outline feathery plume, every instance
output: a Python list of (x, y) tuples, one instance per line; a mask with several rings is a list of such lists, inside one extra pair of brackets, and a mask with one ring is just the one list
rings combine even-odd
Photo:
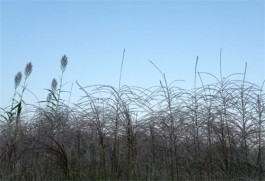
[(68, 59), (66, 55), (64, 55), (61, 60), (61, 68), (62, 72), (64, 72), (66, 68), (68, 61)]
[(20, 72), (18, 72), (15, 77), (14, 82), (15, 83), (14, 86), (16, 90), (19, 85), (21, 81), (22, 77), (22, 73)]
[(30, 62), (26, 65), (25, 70), (25, 72), (24, 72), (26, 80), (28, 78), (32, 71), (32, 63)]
[(46, 102), (50, 102), (52, 99), (52, 93), (49, 93), (47, 96), (46, 100), (48, 101)]
[(57, 81), (55, 78), (52, 80), (51, 87), (51, 89), (54, 93), (56, 91), (58, 82)]

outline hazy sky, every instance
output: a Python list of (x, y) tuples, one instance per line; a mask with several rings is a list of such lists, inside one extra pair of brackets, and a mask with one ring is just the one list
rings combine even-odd
[[(19, 71), (24, 72), (25, 65), (31, 60), (33, 67), (33, 71), (28, 81), (28, 88), (41, 100), (45, 100), (48, 92), (43, 89), (50, 88), (52, 78), (59, 78), (61, 57), (66, 54), (69, 60), (64, 79), (65, 85), (64, 90), (70, 90), (71, 84), (77, 80), (83, 86), (95, 84), (108, 84), (118, 87), (120, 65), (124, 48), (126, 49), (122, 79), (122, 84), (146, 87), (158, 85), (161, 78), (160, 74), (149, 61), (153, 61), (166, 75), (169, 82), (179, 79), (186, 81), (175, 84), (183, 88), (193, 88), (194, 70), (196, 56), (199, 56), (198, 71), (206, 71), (219, 76), (219, 50), (223, 49), (222, 59), (223, 63), (223, 76), (238, 72), (243, 72), (245, 63), (248, 62), (247, 80), (260, 85), (265, 78), (264, 41), (264, 1), (165, 1), (104, 1), (11, 1), (5, 1), (1, 0), (1, 25), (0, 92), (0, 107), (9, 105), (14, 91), (14, 76)], [(37, 102), (33, 95), (27, 92), (24, 97), (27, 102)], [(77, 97), (83, 94), (74, 83), (73, 96)], [(203, 77), (207, 82), (207, 76)], [(235, 79), (243, 78), (239, 76)]]

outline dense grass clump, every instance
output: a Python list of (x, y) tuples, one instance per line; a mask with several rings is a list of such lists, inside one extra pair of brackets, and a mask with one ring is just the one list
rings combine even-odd
[[(27, 64), (24, 73), (24, 82), (21, 93), (17, 91), (23, 77), (21, 71), (15, 75), (14, 93), (11, 105), (5, 108), (1, 108), (0, 127), (0, 180), (260, 180), (264, 180), (265, 176), (265, 97), (263, 86), (259, 86), (245, 80), (246, 70), (242, 75), (242, 80), (233, 80), (233, 75), (223, 77), (220, 69), (221, 79), (207, 73), (197, 72), (197, 58), (195, 72), (194, 90), (186, 90), (168, 83), (165, 75), (153, 64), (160, 71), (162, 78), (160, 85), (146, 89), (141, 87), (123, 86), (120, 83), (118, 88), (108, 85), (99, 85), (83, 86), (76, 82), (82, 96), (77, 103), (71, 103), (67, 100), (62, 100), (62, 95), (66, 92), (63, 88), (63, 78), (68, 62), (67, 56), (63, 56), (61, 60), (61, 74), (59, 80), (53, 78), (46, 101), (40, 101), (38, 105), (28, 105), (23, 98), (23, 94), (26, 90), (27, 81), (32, 71), (32, 63)], [(204, 84), (202, 74), (215, 77), (217, 82), (210, 84)], [(25, 105), (30, 108), (32, 117), (26, 115)]]

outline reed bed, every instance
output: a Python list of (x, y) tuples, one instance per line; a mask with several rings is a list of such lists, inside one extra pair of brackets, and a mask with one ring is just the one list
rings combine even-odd
[[(27, 90), (28, 79), (32, 71), (32, 63), (27, 64), (23, 77), (20, 71), (15, 77), (14, 94), (11, 105), (5, 108), (1, 108), (0, 127), (0, 180), (210, 180), (264, 180), (265, 176), (265, 97), (263, 85), (259, 86), (245, 80), (247, 64), (241, 80), (233, 79), (234, 75), (223, 77), (220, 65), (220, 78), (208, 73), (197, 71), (198, 58), (197, 58), (194, 75), (194, 88), (190, 90), (179, 88), (177, 82), (168, 83), (165, 74), (151, 62), (161, 74), (161, 80), (158, 86), (147, 88), (122, 85), (120, 81), (118, 88), (110, 85), (95, 85), (85, 86), (76, 81), (75, 85), (80, 89), (80, 98), (78, 102), (69, 104), (69, 100), (63, 100), (61, 95), (72, 92), (63, 90), (63, 78), (68, 62), (67, 56), (64, 55), (61, 60), (61, 74), (58, 81), (53, 78), (51, 88), (47, 89), (47, 100), (39, 101), (39, 105), (28, 105), (22, 94)], [(216, 78), (216, 83), (204, 84), (204, 76), (211, 76)], [(28, 118), (24, 109), (26, 105), (33, 116)], [(18, 88), (24, 76), (24, 82), (21, 93)], [(123, 64), (122, 60), (121, 72)]]

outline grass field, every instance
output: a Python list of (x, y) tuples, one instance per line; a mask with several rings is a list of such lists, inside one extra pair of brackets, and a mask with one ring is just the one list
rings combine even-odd
[[(110, 85), (98, 85), (84, 86), (77, 82), (75, 83), (80, 89), (80, 100), (74, 103), (69, 100), (62, 99), (62, 95), (67, 94), (70, 98), (72, 92), (64, 89), (64, 81), (63, 76), (66, 72), (68, 60), (64, 55), (61, 60), (61, 74), (59, 79), (53, 79), (51, 85), (47, 90), (47, 100), (40, 101), (38, 105), (27, 105), (27, 100), (23, 100), (23, 93), (29, 91), (26, 86), (31, 82), (27, 79), (31, 74), (33, 67), (31, 63), (27, 64), (24, 74), (19, 73), (15, 76), (13, 101), (6, 108), (1, 108), (0, 127), (0, 180), (229, 180), (233, 181), (246, 180), (265, 180), (265, 97), (263, 85), (259, 86), (245, 80), (247, 65), (244, 73), (239, 74), (243, 79), (235, 80), (233, 75), (223, 77), (220, 65), (220, 76), (198, 71), (196, 62), (194, 74), (194, 89), (190, 90), (183, 89), (177, 86), (178, 82), (168, 83), (164, 73), (152, 62), (153, 66), (161, 73), (160, 85), (148, 88), (127, 86), (120, 84), (117, 88)], [(204, 76), (215, 77), (216, 82), (209, 84), (204, 84)], [(27, 114), (31, 114), (30, 118)]]

